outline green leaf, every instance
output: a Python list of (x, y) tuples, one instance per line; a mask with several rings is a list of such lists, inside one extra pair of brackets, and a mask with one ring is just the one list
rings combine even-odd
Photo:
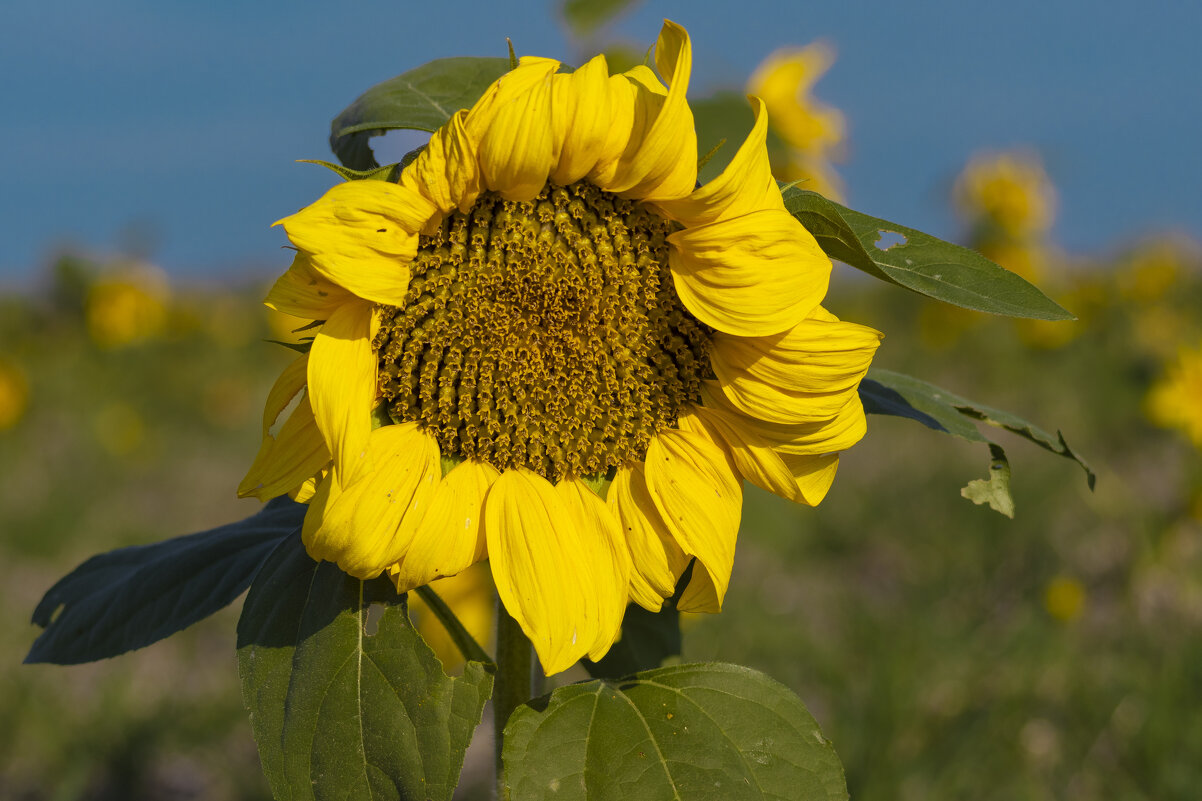
[(379, 167), (368, 143), (369, 138), (393, 129), (413, 129), (433, 132), (447, 122), (458, 110), (471, 107), (489, 85), (509, 69), (508, 58), (455, 57), (435, 60), (371, 87), (334, 119), (331, 126), (330, 147), (343, 165), (354, 170), (369, 171)]
[(860, 384), (859, 393), (866, 412), (902, 417), (918, 421), (930, 428), (957, 436), (968, 441), (987, 443), (992, 454), (989, 479), (972, 481), (962, 492), (963, 496), (977, 503), (988, 502), (991, 507), (1008, 516), (1013, 517), (1013, 502), (1009, 495), (1010, 467), (1003, 449), (983, 436), (975, 424), (975, 420), (1006, 429), (1050, 452), (1076, 462), (1085, 471), (1089, 488), (1093, 490), (1097, 477), (1088, 464), (1070, 448), (1060, 431), (1054, 436), (1016, 415), (971, 401), (939, 387), (909, 376), (872, 367)]
[(971, 480), (960, 492), (963, 497), (977, 504), (987, 504), (996, 511), (1010, 518), (1014, 518), (1014, 504), (1009, 485), (1010, 479), (1010, 467), (1003, 449), (995, 444), (990, 443), (992, 461), (988, 478)]
[[(879, 279), (956, 306), (1000, 315), (1054, 321), (1076, 319), (1025, 279), (987, 259), (978, 252), (946, 242), (914, 229), (854, 211), (810, 191), (790, 187), (783, 190), (786, 208), (812, 233), (827, 255), (859, 269)], [(882, 249), (877, 243), (887, 234), (900, 235), (902, 241)]]
[(461, 678), (448, 678), (436, 657), (409, 622), (404, 596), (398, 596), (386, 578), (363, 582), (348, 576), (331, 563), (316, 563), (307, 556), (298, 536), (289, 538), (272, 554), (251, 586), (238, 627), (238, 657), (243, 690), (264, 771), (278, 801), (450, 799), (457, 783), (465, 751), (492, 689), (492, 670), (478, 662), (468, 662)]
[(78, 664), (110, 657), (156, 642), (216, 612), (236, 599), (250, 584), (259, 567), (284, 537), (300, 528), (307, 507), (282, 497), (270, 501), (258, 514), (240, 522), (146, 546), (129, 547), (94, 556), (51, 587), (33, 613), (33, 623), (45, 628), (24, 660), (28, 663)]
[(564, 0), (562, 8), (563, 16), (574, 36), (581, 38), (587, 37), (604, 25), (637, 4), (638, 0)]
[(767, 799), (828, 801), (848, 798), (843, 769), (832, 747), (800, 699), (781, 684), (749, 668), (720, 664), (688, 664), (647, 671), (622, 682), (594, 681), (563, 687), (516, 710), (505, 729), (503, 754), (505, 777), (512, 801), (630, 801), (634, 799), (677, 799), (681, 801), (761, 801)]

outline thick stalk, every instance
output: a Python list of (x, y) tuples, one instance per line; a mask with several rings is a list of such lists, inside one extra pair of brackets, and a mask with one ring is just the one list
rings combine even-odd
[(493, 697), (495, 762), (497, 785), (497, 798), (501, 801), (508, 801), (508, 792), (503, 782), (502, 763), (503, 732), (506, 723), (515, 709), (532, 698), (534, 660), (531, 643), (518, 624), (506, 611), (503, 604), (497, 603), (497, 642), (496, 653), (497, 671), (495, 677)]

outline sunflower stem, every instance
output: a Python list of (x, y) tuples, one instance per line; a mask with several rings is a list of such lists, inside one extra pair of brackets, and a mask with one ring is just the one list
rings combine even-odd
[(508, 801), (509, 793), (504, 781), (502, 755), (504, 728), (514, 710), (531, 699), (533, 692), (534, 659), (531, 643), (517, 622), (506, 612), (503, 603), (497, 602), (497, 644), (496, 651), (497, 671), (495, 677), (493, 697), (494, 713), (494, 738), (497, 797), (500, 801)]

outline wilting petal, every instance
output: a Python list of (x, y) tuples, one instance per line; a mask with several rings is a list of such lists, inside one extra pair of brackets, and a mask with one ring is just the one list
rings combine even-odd
[(573, 73), (553, 76), (554, 86), (552, 116), (556, 143), (557, 163), (551, 174), (552, 183), (565, 186), (580, 180), (595, 167), (604, 154), (604, 148), (613, 124), (610, 77), (605, 57), (599, 54)]
[(644, 105), (642, 112), (636, 110), (636, 121), (631, 131), (630, 141), (611, 180), (602, 189), (647, 201), (684, 197), (693, 191), (696, 183), (696, 136), (693, 117), (687, 103), (686, 96), (691, 70), (691, 44), (686, 30), (666, 19), (656, 46), (656, 66), (669, 85), (666, 96), (661, 97), (638, 68), (626, 74), (637, 86), (636, 103)]
[(309, 355), (308, 372), (309, 395), (316, 421), (339, 472), (339, 481), (348, 486), (363, 462), (371, 426), (371, 410), (376, 394), (377, 359), (371, 345), (373, 309), (370, 303), (357, 301), (340, 307), (318, 331)]
[(238, 491), (240, 497), (254, 496), (265, 501), (294, 490), (330, 461), (330, 453), (318, 428), (307, 396), (302, 399), (281, 428), (277, 437), (268, 438)]
[(465, 460), (444, 477), (438, 486), (428, 510), (417, 527), (416, 533), (403, 558), (391, 574), (399, 592), (406, 592), (441, 577), (455, 575), (486, 556), (487, 546), (481, 521), (485, 497), (489, 488), (500, 474), (490, 465), (474, 460)]
[(401, 305), (404, 301), (410, 277), (408, 264), (417, 252), (418, 235), (434, 211), (433, 205), (419, 193), (394, 183), (372, 180), (357, 180), (334, 186), (317, 201), (299, 212), (280, 221), (292, 242), (309, 255), (313, 269), (326, 279), (365, 299), (384, 304)]
[(481, 192), (479, 169), (474, 145), (466, 130), (465, 121), (468, 111), (460, 110), (432, 136), (426, 147), (403, 172), (400, 183), (421, 192), (444, 215), (456, 209), (464, 213), (468, 212)]
[(685, 553), (696, 557), (693, 581), (697, 581), (699, 571), (705, 571), (715, 587), (716, 605), (719, 610), (729, 582), (740, 519), (742, 494), (740, 482), (731, 470), (725, 453), (702, 435), (688, 431), (670, 429), (653, 436), (647, 452), (646, 463), (647, 484), (653, 500), (665, 523)]
[(755, 125), (740, 149), (721, 175), (684, 198), (660, 201), (657, 205), (671, 218), (691, 227), (733, 218), (764, 209), (784, 210), (784, 206), (780, 191), (772, 175), (766, 145), (768, 116), (761, 101), (753, 96), (750, 100), (755, 114)]
[(596, 599), (598, 603), (598, 627), (596, 636), (588, 651), (589, 658), (596, 660), (604, 656), (618, 636), (627, 602), (630, 577), (630, 555), (625, 545), (617, 518), (612, 515), (605, 502), (581, 480), (568, 476), (555, 485), (555, 490), (567, 507), (582, 537), (585, 550), (583, 555), (592, 569)]
[(557, 60), (524, 56), (517, 67), (493, 83), (465, 118), (465, 128), (476, 145), (484, 185), (509, 201), (530, 201), (542, 189), (555, 162), (554, 139), (551, 111), (552, 77), (560, 65)]
[(688, 309), (699, 319), (723, 332), (745, 336), (758, 336), (778, 333), (799, 324), (821, 301), (826, 292), (832, 264), (806, 229), (784, 210), (763, 210), (720, 222), (671, 233), (669, 261), (676, 290)]
[(600, 598), (613, 588), (600, 586), (599, 575), (610, 575), (610, 571), (596, 569), (589, 559), (600, 552), (597, 531), (582, 532), (566, 501), (546, 479), (524, 468), (509, 468), (492, 484), (485, 505), (485, 524), (490, 564), (499, 596), (508, 611), (531, 640), (548, 675), (563, 671), (595, 647), (599, 637), (602, 612)]
[(296, 255), (291, 266), (273, 285), (264, 302), (268, 307), (285, 314), (312, 320), (325, 320), (339, 307), (355, 297), (350, 291), (322, 277), (313, 267), (309, 254), (301, 252)]
[[(340, 485), (342, 491), (328, 501), (319, 527), (305, 543), (311, 556), (316, 559), (335, 562), (345, 572), (362, 579), (373, 578), (402, 559), (412, 539), (418, 523), (429, 507), (437, 487), (441, 471), (440, 456), (436, 440), (420, 430), (416, 422), (384, 426), (371, 432), (369, 446), (372, 468), (351, 481)], [(333, 479), (341, 481), (336, 468)]]
[(619, 467), (607, 495), (607, 504), (622, 528), (632, 563), (630, 578), (630, 599), (650, 611), (660, 611), (664, 599), (673, 596), (676, 583), (690, 561), (672, 536), (655, 505), (647, 486), (644, 470), (641, 463)]

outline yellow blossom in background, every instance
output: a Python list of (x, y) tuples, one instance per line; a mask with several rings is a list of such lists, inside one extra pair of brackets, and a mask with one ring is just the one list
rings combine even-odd
[(16, 363), (4, 358), (0, 357), (0, 431), (13, 428), (23, 416), (29, 401), (29, 386), (25, 371)]
[[(863, 437), (866, 418), (856, 390), (880, 341), (879, 331), (839, 320), (822, 307), (832, 265), (812, 236), (784, 207), (766, 152), (768, 113), (753, 97), (754, 127), (721, 176), (698, 188), (696, 132), (686, 94), (693, 62), (687, 31), (666, 21), (655, 49), (655, 64), (666, 85), (645, 65), (612, 76), (603, 55), (566, 74), (555, 60), (529, 57), (489, 87), (471, 109), (458, 110), (394, 183), (370, 180), (344, 182), (282, 224), (298, 255), (266, 299), (276, 310), (318, 322), (311, 349), (286, 368), (268, 396), (260, 452), (238, 492), (266, 499), (288, 492), (309, 506), (301, 536), (309, 553), (363, 579), (388, 573), (402, 593), (487, 559), (501, 602), (532, 642), (548, 675), (604, 655), (617, 638), (628, 601), (657, 611), (691, 562), (693, 575), (677, 606), (684, 611), (720, 611), (732, 570), (744, 479), (800, 504), (818, 504), (834, 479), (840, 453)], [(275, 421), (298, 395), (300, 399), (275, 435)]]
[(1038, 156), (1033, 153), (1013, 151), (979, 154), (972, 159), (955, 182), (953, 197), (957, 211), (974, 229), (983, 232), (973, 235), (979, 239), (999, 238), (1014, 240), (1029, 240), (1042, 235), (1050, 228), (1054, 218), (1056, 201), (1055, 190)]
[(1116, 276), (1116, 281), (1120, 296), (1123, 300), (1139, 304), (1155, 303), (1170, 294), (1177, 285), (1191, 274), (1198, 276), (1198, 265), (1202, 263), (1202, 245), (1183, 235), (1162, 235), (1141, 242), (1121, 260)]
[(783, 152), (773, 153), (771, 162), (774, 175), (782, 181), (804, 181), (802, 187), (838, 200), (842, 199), (842, 182), (830, 163), (840, 158), (846, 135), (846, 124), (841, 112), (814, 99), (810, 93), (817, 80), (829, 69), (835, 58), (835, 49), (826, 42), (816, 42), (804, 47), (780, 49), (769, 55), (759, 66), (748, 81), (747, 93), (761, 98), (766, 106), (772, 130), (786, 146)]
[(1146, 403), (1146, 411), (1152, 422), (1163, 427), (1181, 429), (1197, 448), (1202, 449), (1202, 346), (1195, 350), (1182, 350), (1176, 362), (1170, 365), (1164, 377), (1151, 388)]
[(98, 278), (88, 291), (85, 310), (87, 328), (94, 342), (103, 348), (119, 348), (160, 336), (166, 329), (169, 297), (169, 288), (166, 275), (161, 269), (146, 263), (134, 263), (121, 266)]
[(1063, 622), (1071, 622), (1079, 618), (1084, 610), (1087, 594), (1085, 587), (1078, 579), (1070, 576), (1060, 575), (1052, 579), (1045, 588), (1044, 597), (1044, 606), (1048, 613), (1054, 618)]
[[(487, 651), (491, 651), (495, 632), (495, 592), (487, 564), (477, 563), (457, 575), (436, 580), (429, 585), (451, 609), (469, 634)], [(410, 610), (419, 631), (449, 672), (461, 667), (464, 662), (463, 656), (441, 623), (416, 593), (410, 593), (409, 598)]]

